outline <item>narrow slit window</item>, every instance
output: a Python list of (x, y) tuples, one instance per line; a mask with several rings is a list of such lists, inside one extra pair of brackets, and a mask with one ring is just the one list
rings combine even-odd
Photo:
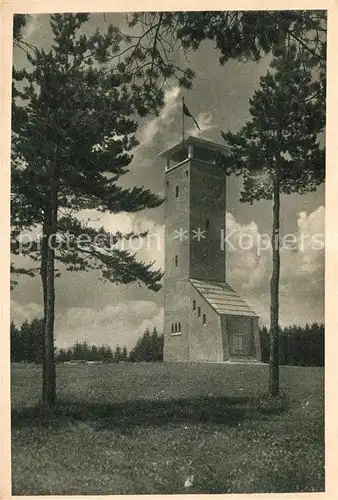
[(196, 300), (193, 300), (193, 309), (195, 312), (196, 308)]
[(198, 307), (198, 317), (202, 316), (201, 315), (201, 309), (202, 308)]
[(174, 333), (174, 323), (172, 323), (171, 326), (171, 332)]
[(178, 255), (175, 255), (175, 267), (178, 267)]
[(203, 325), (207, 324), (206, 323), (206, 314), (203, 314)]
[(208, 231), (210, 226), (210, 222), (209, 219), (206, 219), (205, 224), (205, 230)]
[(179, 321), (178, 326), (178, 331), (180, 334), (181, 330), (181, 324)]
[(178, 329), (177, 331), (177, 324), (175, 321), (175, 332), (173, 333), (177, 333)]
[(167, 180), (166, 182), (167, 188), (169, 185), (169, 180)]
[(189, 175), (189, 173), (187, 169), (185, 172), (186, 177), (190, 176)]
[(179, 186), (176, 186), (176, 191), (175, 195), (176, 193), (176, 198), (178, 198), (179, 194)]

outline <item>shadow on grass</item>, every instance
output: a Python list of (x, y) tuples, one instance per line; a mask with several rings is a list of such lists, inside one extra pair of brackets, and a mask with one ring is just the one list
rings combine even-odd
[[(58, 402), (53, 410), (47, 410), (40, 406), (30, 407), (12, 411), (12, 428), (47, 426), (61, 427), (65, 424), (78, 421), (94, 423), (97, 428), (129, 428), (135, 426), (158, 426), (186, 422), (193, 422), (197, 423), (210, 422), (231, 426), (237, 425), (241, 421), (252, 419), (262, 415), (260, 408), (259, 401), (254, 398), (244, 397), (202, 397), (190, 399), (174, 399), (162, 401), (140, 400), (115, 404), (106, 404), (75, 402), (64, 400)], [(287, 408), (280, 408), (272, 413), (279, 413)]]

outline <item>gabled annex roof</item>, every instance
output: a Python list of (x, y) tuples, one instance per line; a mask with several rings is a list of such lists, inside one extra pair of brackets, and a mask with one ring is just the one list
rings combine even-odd
[(257, 317), (256, 313), (251, 310), (244, 300), (225, 282), (208, 281), (204, 280), (190, 279), (189, 280), (195, 288), (218, 314), (235, 315), (253, 317)]

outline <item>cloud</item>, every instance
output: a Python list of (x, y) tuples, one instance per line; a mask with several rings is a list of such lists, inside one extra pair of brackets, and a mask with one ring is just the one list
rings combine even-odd
[(213, 117), (211, 113), (207, 113), (203, 112), (198, 114), (196, 120), (200, 128), (200, 130), (194, 125), (187, 131), (187, 135), (197, 137), (202, 135), (205, 136), (208, 131), (213, 129), (217, 126), (213, 123)]
[(24, 40), (30, 40), (39, 28), (40, 28), (41, 24), (40, 19), (40, 15), (38, 15), (30, 14), (28, 18), (27, 23), (23, 31), (23, 36)]
[(104, 213), (103, 214), (95, 210), (86, 209), (78, 213), (77, 218), (83, 222), (87, 222), (90, 226), (97, 229), (103, 226), (106, 230), (115, 233), (118, 231), (125, 233), (131, 232), (135, 223), (135, 220), (137, 216), (136, 214), (130, 214), (125, 212), (121, 212), (116, 214)]
[(227, 237), (226, 246), (226, 252), (227, 278), (240, 286), (242, 290), (254, 290), (260, 288), (265, 278), (269, 260), (271, 260), (269, 252), (260, 252), (260, 245), (261, 236), (259, 232), (258, 225), (253, 221), (248, 224), (240, 224), (231, 213), (226, 213), (226, 233)]
[(135, 230), (140, 232), (144, 231), (148, 231), (148, 236), (141, 240), (135, 240), (133, 248), (136, 252), (138, 259), (147, 262), (154, 262), (155, 267), (164, 267), (164, 235), (165, 229), (164, 225), (157, 224), (154, 222), (139, 218), (135, 223)]
[(324, 239), (325, 217), (325, 210), (323, 206), (321, 206), (309, 215), (305, 212), (300, 212), (297, 224), (299, 231), (300, 265), (299, 272), (304, 273), (314, 273), (318, 271), (322, 271), (323, 258), (324, 252)]
[[(324, 207), (320, 206), (310, 214), (299, 212), (297, 223), (298, 230), (293, 234), (281, 235), (281, 246), (280, 250), (281, 262), (280, 285), (280, 316), (281, 324), (297, 323), (302, 324), (313, 321), (324, 321), (324, 248), (323, 244), (324, 228)], [(271, 245), (267, 245), (267, 235), (260, 233), (257, 224), (253, 221), (248, 224), (240, 224), (231, 213), (226, 215), (226, 224), (228, 240), (226, 256), (227, 280), (248, 302), (260, 316), (263, 323), (268, 324), (270, 301), (269, 283), (272, 270), (272, 262)]]
[[(74, 304), (70, 308), (68, 303), (62, 308), (57, 309), (56, 322), (56, 347), (66, 347), (77, 341), (86, 341), (98, 345), (107, 344), (113, 346), (126, 345), (130, 350), (146, 328), (152, 329), (155, 325), (161, 332), (163, 327), (163, 311), (162, 302), (157, 295), (145, 295), (144, 289), (132, 297), (129, 287), (118, 286), (111, 289), (111, 299), (102, 304), (102, 300), (87, 302), (85, 306), (80, 307)], [(280, 312), (280, 325), (285, 325), (324, 321), (324, 249), (313, 244), (314, 236), (321, 235), (324, 229), (324, 207), (319, 207), (311, 213), (299, 212), (297, 222), (297, 229), (294, 235), (298, 247), (293, 249), (281, 247)], [(260, 317), (261, 324), (269, 324), (270, 293), (269, 284), (272, 269), (271, 250), (261, 243), (265, 241), (257, 223), (253, 221), (246, 224), (240, 224), (232, 214), (228, 213), (226, 217), (226, 225), (229, 242), (226, 253), (227, 281), (251, 306)], [(163, 258), (164, 226), (153, 223), (136, 215), (119, 214), (115, 216), (103, 215), (105, 226), (113, 230), (117, 229), (142, 231), (147, 227), (150, 232), (150, 243), (137, 250), (138, 258), (147, 261), (156, 261), (156, 267), (163, 266)], [(42, 315), (42, 306), (35, 302), (24, 303), (12, 299), (11, 316), (15, 323), (20, 324), (26, 319), (31, 320)], [(78, 293), (84, 294), (83, 286)], [(74, 285), (67, 284), (74, 291)], [(70, 293), (66, 288), (62, 293)]]
[(149, 146), (152, 142), (157, 133), (158, 133), (170, 123), (173, 121), (178, 104), (178, 100), (177, 99), (180, 93), (180, 87), (174, 87), (167, 91), (166, 91), (164, 99), (165, 104), (158, 117), (151, 119), (147, 124), (142, 127), (140, 131), (139, 138), (140, 146)]
[[(151, 331), (155, 325), (159, 332), (163, 327), (163, 308), (150, 300), (132, 300), (122, 302), (114, 306), (98, 307), (72, 307), (56, 314), (55, 323), (55, 347), (64, 348), (70, 346), (77, 342), (86, 342), (97, 345), (109, 345), (113, 347), (126, 345), (128, 349), (132, 348), (148, 327)], [(35, 318), (40, 318), (43, 314), (41, 305), (33, 302), (23, 305), (12, 299), (11, 304), (11, 319), (17, 325), (21, 325), (26, 319), (30, 322)]]
[(155, 267), (164, 267), (164, 225), (158, 224), (142, 215), (138, 214), (121, 213), (115, 214), (106, 214), (102, 215), (95, 211), (89, 210), (84, 210), (79, 214), (79, 218), (84, 221), (90, 220), (91, 227), (98, 228), (103, 226), (105, 230), (114, 234), (118, 231), (125, 234), (133, 232), (138, 233), (143, 233), (148, 231), (148, 235), (144, 238), (122, 241), (120, 244), (122, 249), (127, 249), (136, 254), (138, 259), (147, 262), (154, 262)]
[(41, 305), (35, 302), (31, 302), (24, 304), (14, 300), (11, 300), (11, 319), (15, 324), (20, 325), (26, 320), (30, 322), (35, 318), (39, 318), (43, 316), (43, 310)]
[(114, 306), (108, 306), (101, 309), (76, 307), (68, 309), (65, 314), (56, 316), (56, 337), (55, 342), (57, 347), (66, 347), (78, 342), (86, 342), (97, 345), (109, 345), (113, 347), (126, 345), (129, 349), (133, 347), (138, 339), (144, 332), (146, 328), (152, 329), (155, 325), (161, 332), (163, 324), (163, 310), (152, 301), (142, 300), (137, 300), (120, 303)]

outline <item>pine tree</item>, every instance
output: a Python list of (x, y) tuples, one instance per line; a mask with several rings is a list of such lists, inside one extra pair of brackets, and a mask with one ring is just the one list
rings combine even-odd
[(23, 353), (22, 361), (28, 362), (32, 362), (33, 360), (33, 342), (32, 331), (31, 326), (27, 319), (21, 324), (20, 330), (20, 334), (22, 345), (22, 355)]
[(22, 44), (26, 45), (25, 44), (23, 40), (23, 30), (27, 24), (28, 15), (22, 14), (17, 14), (13, 16), (13, 33), (14, 45), (18, 46), (22, 48)]
[(23, 361), (24, 357), (24, 348), (21, 336), (21, 332), (19, 328), (15, 325), (13, 321), (11, 321), (10, 328), (11, 351), (11, 361), (14, 362), (19, 362)]
[[(133, 47), (141, 52), (143, 65), (148, 61), (150, 52), (156, 69), (164, 68), (169, 72), (173, 57), (179, 47), (187, 57), (187, 51), (198, 50), (202, 42), (208, 40), (212, 43), (219, 55), (219, 61), (222, 66), (234, 58), (243, 62), (260, 60), (264, 55), (269, 54), (275, 56), (282, 45), (289, 41), (296, 46), (299, 54), (311, 59), (317, 70), (321, 75), (322, 86), (319, 92), (323, 103), (325, 99), (326, 42), (327, 26), (327, 11), (322, 10), (242, 11), (231, 11), (226, 10), (199, 12), (191, 11), (169, 12), (137, 12), (129, 14), (129, 26), (137, 30), (133, 37), (134, 43)], [(182, 78), (190, 83), (194, 73), (186, 71)]]
[(110, 346), (106, 346), (105, 350), (105, 354), (104, 359), (106, 363), (112, 363), (114, 359), (114, 355)]
[(156, 327), (154, 327), (152, 332), (147, 328), (144, 333), (142, 337), (138, 339), (134, 348), (130, 352), (129, 357), (129, 361), (134, 362), (146, 361), (147, 362), (163, 361), (163, 335), (159, 335), (157, 331)]
[[(163, 201), (142, 186), (124, 190), (117, 182), (125, 174), (132, 159), (131, 151), (137, 144), (135, 137), (136, 127), (135, 114), (141, 105), (133, 91), (131, 76), (118, 64), (107, 67), (108, 51), (118, 51), (121, 38), (120, 31), (110, 26), (106, 35), (95, 34), (89, 37), (80, 32), (89, 15), (85, 14), (56, 14), (49, 17), (53, 33), (53, 47), (47, 52), (40, 48), (26, 56), (32, 70), (13, 71), (12, 144), (12, 253), (26, 253), (33, 261), (33, 268), (17, 269), (12, 264), (12, 271), (32, 275), (39, 272), (42, 280), (44, 311), (44, 350), (42, 399), (45, 405), (53, 405), (55, 401), (54, 320), (55, 310), (55, 278), (58, 274), (54, 261), (60, 262), (70, 271), (100, 270), (102, 279), (117, 283), (129, 283), (136, 281), (157, 292), (162, 273), (152, 269), (152, 263), (138, 262), (133, 254), (116, 246), (123, 237), (132, 238), (141, 236), (133, 233), (127, 235), (107, 233), (103, 228), (95, 230), (76, 216), (82, 209), (96, 209), (102, 212), (134, 212), (159, 205)], [(24, 252), (19, 244), (22, 231), (41, 231), (42, 237), (28, 245)], [(154, 109), (161, 101), (160, 97), (141, 104), (143, 114)]]
[(57, 358), (58, 363), (59, 362), (63, 362), (67, 360), (67, 355), (65, 350), (61, 348), (59, 351)]
[(98, 350), (96, 346), (94, 345), (92, 345), (91, 348), (90, 360), (95, 361), (99, 360), (98, 359)]
[(121, 356), (120, 359), (121, 361), (126, 362), (128, 359), (128, 351), (126, 346), (124, 346), (122, 350)]
[(271, 64), (271, 69), (260, 80), (260, 87), (250, 100), (250, 110), (251, 120), (245, 124), (238, 134), (222, 134), (231, 151), (230, 157), (224, 160), (224, 165), (229, 172), (243, 173), (243, 187), (241, 201), (252, 203), (256, 200), (264, 199), (273, 200), (273, 224), (271, 238), (273, 269), (270, 284), (270, 364), (269, 391), (273, 396), (279, 393), (278, 341), (279, 323), (280, 236), (280, 202), (281, 194), (297, 193), (302, 194), (316, 189), (318, 185), (324, 181), (325, 172), (324, 149), (321, 148), (319, 135), (325, 125), (325, 108), (320, 97), (321, 82), (313, 79), (311, 60), (306, 59), (305, 53), (301, 57), (293, 43), (282, 47)]
[(44, 322), (43, 318), (34, 318), (31, 323), (30, 326), (32, 334), (32, 341), (33, 357), (32, 361), (39, 363), (43, 363), (44, 345)]
[(114, 358), (115, 362), (119, 363), (121, 360), (121, 354), (122, 356), (121, 348), (118, 344), (115, 351)]

